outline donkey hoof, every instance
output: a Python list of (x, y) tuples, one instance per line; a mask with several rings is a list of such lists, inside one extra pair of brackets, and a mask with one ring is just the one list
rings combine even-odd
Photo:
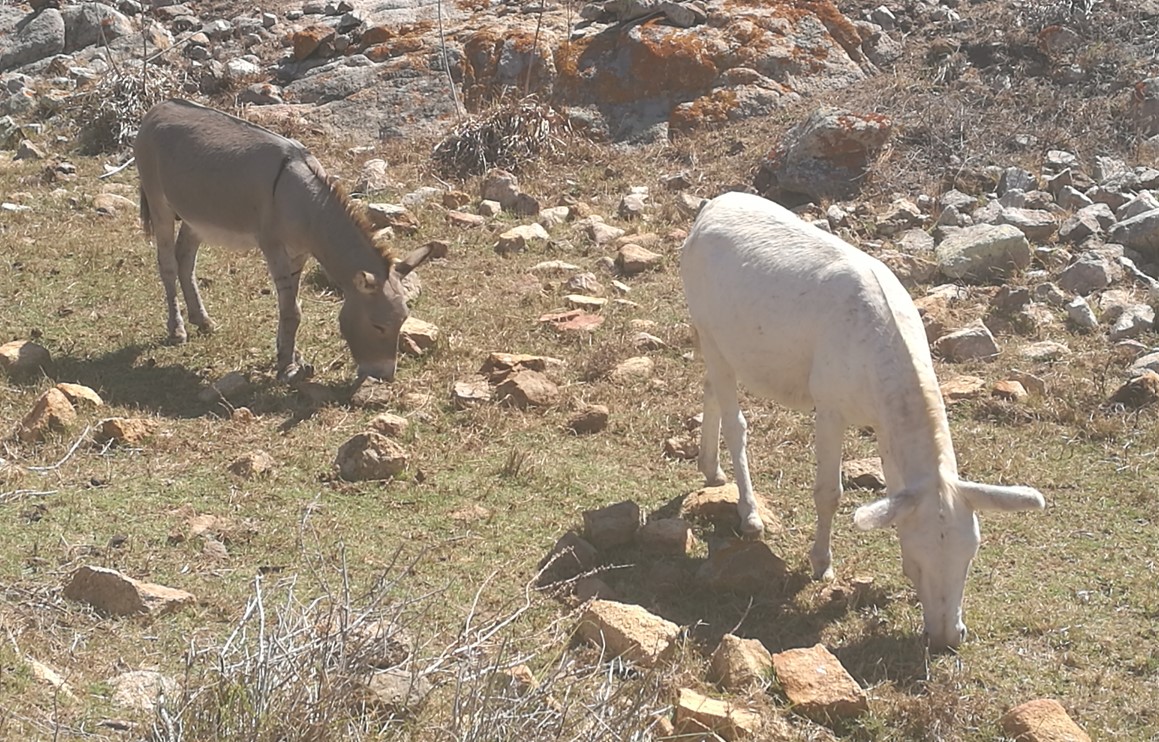
[(170, 345), (181, 345), (186, 343), (188, 338), (184, 329), (177, 331), (171, 331), (167, 338), (167, 343)]
[(711, 476), (706, 476), (705, 481), (707, 487), (715, 487), (722, 486), (727, 483), (727, 479), (723, 472), (718, 472)]
[(278, 372), (278, 379), (283, 382), (293, 384), (306, 381), (314, 375), (314, 367), (308, 364), (291, 363), (287, 366)]
[(212, 335), (216, 329), (216, 325), (212, 320), (207, 317), (201, 321), (194, 323), (197, 325), (199, 334), (204, 335)]

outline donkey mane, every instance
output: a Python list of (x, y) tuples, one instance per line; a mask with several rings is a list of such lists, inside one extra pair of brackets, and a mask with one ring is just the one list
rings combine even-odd
[(319, 161), (311, 155), (307, 155), (306, 160), (310, 170), (326, 187), (331, 198), (335, 199), (358, 228), (367, 238), (375, 250), (381, 257), (384, 263), (384, 267), (388, 273), (395, 260), (388, 245), (374, 237), (375, 229), (366, 214), (366, 209), (351, 197), (345, 187), (335, 178), (329, 175), (324, 169)]

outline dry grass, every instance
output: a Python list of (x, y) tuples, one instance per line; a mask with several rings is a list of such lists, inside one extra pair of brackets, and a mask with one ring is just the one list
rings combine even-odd
[[(541, 556), (587, 510), (631, 497), (652, 512), (700, 485), (693, 464), (664, 459), (660, 447), (699, 408), (700, 367), (681, 356), (689, 349), (673, 239), (662, 270), (630, 279), (632, 306), (609, 307), (605, 325), (588, 339), (561, 337), (534, 320), (563, 306), (559, 282), (527, 280), (528, 267), (555, 257), (587, 266), (606, 253), (565, 225), (552, 246), (504, 258), (491, 251), (494, 235), (514, 222), (504, 215), (482, 231), (451, 232), (437, 206), (420, 207), (420, 233), (399, 240), (399, 253), (435, 237), (451, 242), (450, 258), (423, 268), (425, 292), (412, 311), (442, 328), (445, 340), (430, 357), (405, 360), (392, 391), (409, 419), (410, 470), (394, 482), (346, 484), (329, 475), (335, 450), (375, 413), (319, 400), (277, 384), (272, 373), (275, 303), (259, 256), (206, 249), (199, 267), (205, 299), (220, 328), (183, 346), (165, 346), (161, 293), (150, 248), (129, 212), (97, 217), (87, 204), (104, 187), (134, 194), (132, 171), (98, 183), (99, 162), (76, 157), (77, 179), (46, 184), (36, 163), (0, 163), (0, 191), (25, 192), (32, 211), (0, 216), (0, 340), (35, 337), (54, 353), (53, 379), (0, 380), (0, 419), (16, 421), (54, 380), (83, 382), (102, 393), (108, 409), (82, 413), (82, 425), (104, 415), (141, 415), (159, 422), (159, 434), (138, 450), (76, 443), (81, 429), (39, 445), (0, 444), (0, 456), (21, 470), (0, 469), (0, 735), (7, 739), (643, 739), (680, 684), (722, 695), (702, 680), (706, 655), (725, 631), (759, 639), (772, 651), (823, 641), (870, 692), (872, 714), (839, 736), (851, 740), (993, 740), (1004, 709), (1038, 696), (1058, 697), (1095, 739), (1148, 740), (1159, 735), (1159, 657), (1153, 648), (1159, 607), (1155, 410), (1125, 414), (1103, 405), (1124, 371), (1102, 338), (1072, 335), (1060, 324), (1041, 333), (1073, 348), (1065, 361), (1034, 365), (1017, 355), (1023, 338), (1003, 335), (997, 361), (937, 369), (998, 380), (1014, 367), (1044, 377), (1049, 394), (1020, 404), (983, 400), (952, 406), (951, 425), (963, 474), (973, 479), (1037, 485), (1050, 503), (1043, 514), (987, 516), (965, 600), (971, 639), (957, 656), (927, 657), (919, 640), (920, 612), (890, 534), (854, 532), (849, 514), (869, 493), (848, 492), (833, 543), (839, 579), (874, 576), (871, 595), (851, 606), (807, 578), (806, 556), (813, 525), (811, 427), (807, 417), (747, 399), (753, 477), (782, 524), (768, 539), (794, 568), (786, 580), (753, 597), (707, 595), (692, 578), (702, 556), (662, 560), (628, 549), (613, 554), (604, 577), (624, 598), (690, 628), (681, 656), (656, 674), (636, 674), (569, 643), (572, 605), (526, 590)], [(528, 162), (520, 179), (546, 206), (579, 197), (613, 222), (618, 198), (631, 185), (650, 185), (655, 206), (648, 223), (620, 226), (662, 234), (687, 226), (660, 180), (686, 170), (703, 196), (747, 180), (757, 157), (801, 112), (790, 110), (774, 118), (697, 134), (664, 146), (628, 152), (567, 139), (558, 154)], [(1053, 101), (1032, 86), (1021, 108), (979, 127), (981, 107), (1006, 100), (961, 89), (911, 92), (901, 76), (876, 80), (857, 93), (906, 123), (869, 189), (874, 199), (896, 191), (937, 193), (949, 162), (1034, 165), (1036, 153), (1001, 149), (1000, 129), (1032, 128), (1040, 144), (1091, 144), (1084, 131), (1046, 128)], [(450, 388), (496, 350), (558, 356), (564, 400), (557, 408), (527, 413), (490, 406), (458, 411), (449, 404)], [(196, 593), (197, 607), (158, 620), (106, 619), (63, 599), (60, 590), (75, 567), (93, 562)], [(399, 666), (437, 681), (429, 704), (411, 721), (368, 713), (351, 691), (372, 663), (356, 629), (375, 620), (410, 638)], [(307, 284), (299, 345), (338, 400), (353, 371), (336, 329), (337, 299)], [(392, 164), (394, 179), (414, 187), (435, 183), (429, 141), (357, 153), (308, 131), (296, 132), (338, 176), (352, 178), (362, 159), (379, 155)], [(182, 690), (157, 717), (131, 714), (111, 705), (108, 677), (148, 666), (178, 677)], [(197, 399), (203, 385), (234, 369), (251, 374), (253, 422), (234, 422)], [(643, 318), (673, 347), (656, 353), (653, 379), (615, 384), (607, 369), (635, 352), (628, 342)], [(609, 429), (595, 436), (571, 436), (563, 426), (573, 400), (605, 404), (613, 410)], [(789, 721), (796, 739), (831, 739), (826, 729), (794, 718), (774, 691), (740, 699)], [(226, 471), (239, 452), (269, 452), (278, 464), (269, 477), (245, 481)], [(226, 518), (223, 559), (188, 529), (194, 513)], [(500, 671), (525, 661), (540, 681), (526, 696), (509, 693)], [(55, 667), (74, 690), (72, 700), (32, 677), (30, 659)], [(873, 437), (849, 431), (846, 455), (872, 455)], [(1123, 131), (1098, 145), (1127, 155), (1130, 137)], [(1059, 104), (1080, 113), (1112, 104), (1068, 98)], [(127, 736), (99, 724), (128, 716), (138, 726)], [(960, 308), (962, 321), (983, 313), (982, 304)], [(475, 194), (477, 177), (453, 184)]]

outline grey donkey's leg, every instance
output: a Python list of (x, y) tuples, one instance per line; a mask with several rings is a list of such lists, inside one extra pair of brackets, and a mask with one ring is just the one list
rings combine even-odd
[(818, 410), (815, 416), (815, 450), (817, 467), (814, 494), (817, 522), (814, 545), (809, 553), (814, 579), (831, 579), (833, 575), (831, 549), (831, 539), (832, 525), (842, 492), (841, 479), (841, 459), (844, 422), (838, 412)]
[(296, 335), (301, 319), (301, 310), (298, 296), (301, 274), (308, 255), (291, 256), (280, 246), (267, 249), (264, 245), (262, 249), (266, 256), (269, 271), (276, 287), (279, 313), (277, 344), (277, 371), (279, 379), (291, 383), (308, 379), (313, 373), (313, 368), (305, 362), (295, 348)]
[(189, 321), (196, 325), (202, 333), (210, 333), (213, 329), (213, 323), (206, 310), (199, 292), (195, 271), (197, 253), (201, 243), (201, 239), (188, 224), (183, 222), (178, 233), (176, 243), (176, 255), (178, 274), (188, 313)]
[[(764, 525), (758, 513), (747, 462), (747, 423), (739, 406), (736, 377), (731, 368), (711, 343), (702, 338), (702, 348), (706, 365), (708, 379), (717, 402), (725, 440), (732, 460), (738, 491), (738, 512), (741, 522), (741, 532), (744, 537), (757, 538), (763, 533)], [(706, 410), (706, 424), (708, 415)]]
[(188, 340), (180, 310), (177, 293), (178, 273), (178, 262), (174, 245), (175, 216), (170, 212), (165, 212), (156, 207), (150, 217), (155, 241), (158, 270), (164, 289), (167, 312), (168, 342), (180, 344)]

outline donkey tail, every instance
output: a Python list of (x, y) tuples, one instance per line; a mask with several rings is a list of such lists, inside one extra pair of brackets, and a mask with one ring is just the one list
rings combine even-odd
[(139, 212), (141, 224), (146, 236), (152, 237), (153, 233), (153, 228), (148, 201), (143, 185), (139, 187)]

